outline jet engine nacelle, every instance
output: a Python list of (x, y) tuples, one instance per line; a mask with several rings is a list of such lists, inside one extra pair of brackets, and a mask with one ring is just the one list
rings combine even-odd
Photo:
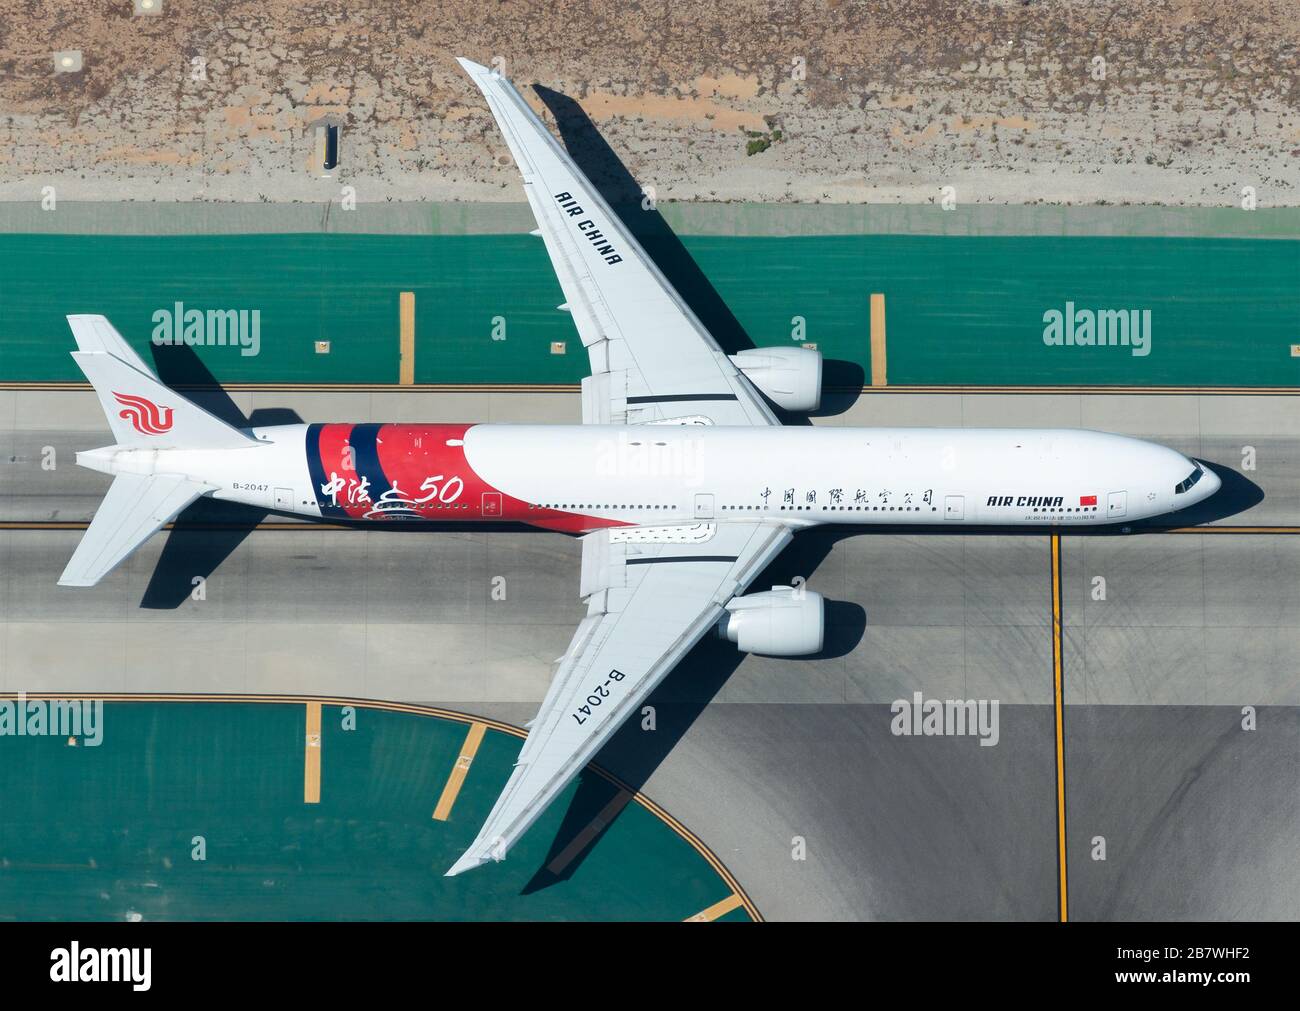
[(766, 347), (741, 351), (730, 359), (748, 379), (776, 404), (785, 410), (800, 412), (813, 411), (819, 409), (822, 384), (822, 355), (813, 349), (789, 347)]
[(716, 626), (719, 637), (735, 643), (740, 651), (775, 656), (804, 656), (822, 651), (824, 640), (824, 599), (819, 593), (804, 588), (774, 587), (770, 590), (735, 598), (726, 605), (727, 613)]

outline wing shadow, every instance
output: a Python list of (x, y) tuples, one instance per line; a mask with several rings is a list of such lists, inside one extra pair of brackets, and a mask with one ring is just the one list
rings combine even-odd
[[(733, 645), (708, 634), (649, 696), (643, 705), (654, 709), (654, 730), (643, 729), (643, 713), (634, 713), (601, 749), (592, 761), (620, 781), (616, 783), (586, 769), (541, 866), (522, 890), (529, 895), (570, 878), (621, 814), (621, 808), (610, 810), (610, 806), (624, 790), (639, 792), (734, 672), (743, 658)], [(811, 530), (802, 534), (752, 583), (757, 589), (790, 582), (797, 576), (809, 577), (841, 538), (853, 535), (849, 532)], [(812, 659), (846, 654), (856, 647), (865, 629), (865, 612), (860, 606), (827, 601), (828, 618), (843, 623), (827, 640), (826, 650)]]
[[(567, 152), (625, 226), (645, 250), (648, 256), (725, 352), (731, 356), (756, 345), (655, 206), (646, 200), (641, 187), (575, 100), (537, 83), (532, 88), (553, 115)], [(834, 392), (817, 415), (842, 413), (850, 407), (862, 390), (864, 370), (858, 363), (825, 359), (823, 380)], [(772, 405), (785, 425), (807, 425), (811, 422), (802, 414), (789, 414)]]
[[(730, 644), (709, 637), (699, 643), (644, 703), (655, 708), (656, 728), (652, 733), (642, 729), (642, 719), (635, 713), (611, 738), (592, 761), (621, 781), (621, 787), (596, 774), (584, 773), (542, 867), (536, 872), (523, 891), (534, 892), (571, 877), (617, 817), (617, 813), (593, 831), (592, 826), (623, 788), (639, 791), (738, 667), (742, 657)], [(790, 583), (796, 576), (810, 577), (840, 539), (868, 535), (1003, 536), (1054, 532), (1048, 525), (1036, 531), (1023, 527), (993, 527), (956, 531), (947, 526), (897, 526), (805, 530), (753, 583), (754, 588)], [(1086, 530), (1060, 530), (1067, 536), (1118, 536), (1204, 524), (1246, 511), (1265, 499), (1263, 490), (1250, 479), (1222, 464), (1206, 461), (1223, 481), (1220, 491), (1204, 502), (1161, 519), (1124, 526), (1121, 522)], [(858, 604), (827, 600), (828, 639), (825, 650), (814, 659), (845, 655), (855, 648), (865, 631), (867, 614)]]

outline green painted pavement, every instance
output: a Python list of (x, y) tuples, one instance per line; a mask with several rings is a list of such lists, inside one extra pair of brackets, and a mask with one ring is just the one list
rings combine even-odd
[[(530, 890), (529, 881), (545, 863), (576, 792), (583, 791), (582, 824), (614, 795), (614, 786), (589, 773), (557, 800), (504, 861), (451, 879), (442, 875), (474, 836), (507, 778), (522, 740), (489, 728), (447, 823), (430, 818), (466, 735), (467, 724), (435, 717), (358, 708), (355, 729), (345, 730), (340, 706), (322, 707), (322, 800), (313, 806), (303, 802), (305, 710), (303, 703), (105, 703), (101, 745), (70, 747), (62, 737), (0, 736), (0, 783), (5, 811), (0, 821), (0, 920), (217, 919), (258, 920), (423, 919), (561, 920), (576, 919), (682, 920), (729, 896), (729, 886), (688, 842), (641, 805), (631, 802), (564, 879)], [(192, 859), (195, 836), (206, 840), (206, 861)]]
[[(790, 342), (792, 317), (805, 317), (806, 335), (829, 357), (868, 366), (868, 294), (887, 294), (890, 384), (1300, 385), (1300, 358), (1289, 357), (1290, 344), (1300, 343), (1300, 242), (1285, 240), (1129, 237), (832, 235), (774, 237), (705, 235), (680, 239), (700, 271), (683, 289), (688, 301), (701, 302), (710, 283), (751, 339), (759, 345)], [(261, 310), (261, 354), (244, 358), (236, 348), (201, 347), (200, 358), (221, 382), (395, 383), (398, 369), (398, 292), (416, 292), (416, 381), (422, 383), (577, 383), (587, 366), (569, 316), (555, 308), (563, 299), (539, 240), (525, 235), (348, 235), (68, 236), (0, 235), (0, 381), (77, 380), (64, 314), (102, 312), (142, 351), (150, 339), (153, 312), (181, 300), (187, 308)], [(1137, 358), (1125, 348), (1047, 347), (1042, 340), (1044, 311), (1064, 308), (1066, 300), (1090, 309), (1151, 309), (1153, 351)], [(330, 340), (332, 354), (314, 354), (315, 340)], [(552, 341), (567, 341), (567, 355), (551, 355)], [(505, 320), (504, 340), (493, 340), (496, 319)], [(703, 312), (710, 326), (722, 318)]]

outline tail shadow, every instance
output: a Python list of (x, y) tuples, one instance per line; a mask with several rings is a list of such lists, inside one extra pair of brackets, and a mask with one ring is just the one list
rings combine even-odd
[[(523, 894), (531, 894), (571, 878), (623, 810), (613, 802), (627, 800), (623, 791), (639, 792), (734, 672), (744, 657), (734, 645), (708, 634), (646, 699), (641, 712), (634, 712), (602, 748), (592, 761), (620, 781), (616, 783), (585, 770), (542, 865), (523, 888)], [(800, 535), (752, 584), (758, 588), (790, 583), (815, 571), (840, 538), (853, 535), (849, 532), (811, 530)], [(811, 659), (845, 655), (857, 646), (865, 629), (865, 611), (857, 605), (827, 602), (828, 632), (826, 648)], [(653, 710), (653, 729), (645, 729), (644, 706)]]
[[(202, 497), (183, 512), (173, 525), (139, 607), (147, 609), (176, 609), (192, 594), (195, 577), (208, 578), (266, 517), (269, 511)], [(274, 408), (255, 410), (247, 419), (190, 346), (183, 345), (154, 346), (154, 365), (161, 382), (172, 388), (184, 391), (186, 398), (231, 426), (241, 429), (263, 425), (301, 423), (301, 419), (293, 410)]]

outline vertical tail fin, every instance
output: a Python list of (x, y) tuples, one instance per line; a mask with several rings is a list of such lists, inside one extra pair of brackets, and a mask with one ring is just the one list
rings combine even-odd
[(245, 446), (256, 441), (164, 386), (103, 315), (74, 315), (66, 317), (80, 349), (71, 355), (95, 389), (117, 444), (154, 448), (215, 448)]
[[(118, 446), (128, 449), (212, 448), (256, 446), (258, 442), (167, 388), (102, 315), (67, 316), (79, 350), (72, 355), (96, 391)], [(213, 487), (179, 474), (118, 473), (58, 583), (65, 586), (93, 586), (101, 580), (164, 524)]]

